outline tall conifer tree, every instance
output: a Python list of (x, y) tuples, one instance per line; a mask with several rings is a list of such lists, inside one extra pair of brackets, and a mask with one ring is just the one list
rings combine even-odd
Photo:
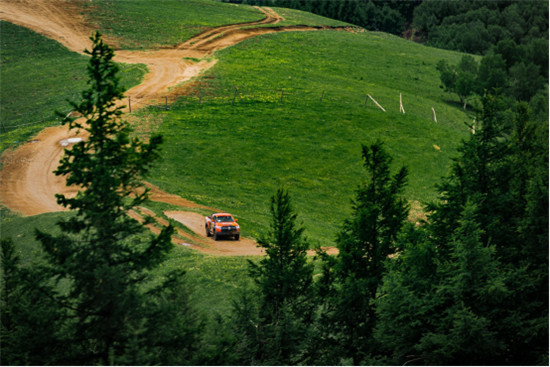
[(34, 267), (22, 266), (17, 248), (10, 238), (0, 240), (0, 254), (1, 260), (0, 271), (0, 343), (1, 347), (0, 358), (0, 365), (51, 365), (70, 364), (63, 354), (68, 348), (59, 332), (63, 325), (65, 310), (59, 308), (56, 302), (48, 295), (52, 292), (48, 277)]
[[(83, 92), (81, 102), (72, 104), (75, 110), (84, 116), (85, 122), (68, 117), (64, 122), (69, 128), (87, 131), (90, 136), (66, 150), (55, 175), (66, 176), (68, 185), (77, 185), (80, 189), (75, 198), (57, 194), (58, 203), (76, 212), (70, 218), (58, 222), (63, 234), (55, 236), (41, 231), (36, 234), (42, 243), (55, 278), (69, 281), (69, 294), (56, 296), (71, 314), (69, 333), (75, 347), (72, 364), (101, 364), (114, 363), (127, 351), (129, 338), (146, 323), (144, 307), (143, 284), (147, 281), (146, 271), (158, 265), (172, 246), (171, 239), (172, 227), (165, 227), (158, 236), (153, 236), (139, 223), (128, 216), (128, 211), (147, 200), (147, 190), (142, 188), (141, 178), (147, 174), (158, 154), (161, 136), (153, 136), (148, 143), (130, 137), (131, 129), (120, 117), (122, 108), (117, 102), (123, 95), (123, 88), (119, 85), (118, 68), (113, 59), (113, 50), (102, 41), (100, 34), (92, 35), (93, 49), (85, 52), (91, 56), (88, 68), (89, 88)], [(147, 360), (137, 364), (152, 363)]]
[(547, 364), (548, 354), (548, 130), (529, 121), (529, 113), (524, 104), (518, 104), (515, 122), (507, 127), (501, 116), (498, 100), (487, 95), (477, 132), (459, 148), (461, 154), (455, 161), (450, 174), (439, 187), (442, 201), (429, 206), (428, 225), (421, 230), (428, 235), (421, 241), (409, 241), (403, 253), (392, 263), (384, 280), (383, 293), (376, 306), (380, 321), (376, 334), (382, 345), (388, 346), (391, 363), (398, 364), (416, 362), (434, 364), (495, 364), (504, 365)]
[[(237, 328), (242, 335), (241, 340), (251, 342), (253, 344), (246, 361), (240, 363), (286, 365), (300, 362), (300, 355), (313, 315), (312, 289), (313, 273), (313, 265), (307, 261), (308, 244), (303, 235), (304, 229), (296, 223), (297, 217), (292, 206), (290, 196), (286, 190), (279, 189), (271, 200), (271, 212), (272, 218), (270, 230), (258, 240), (259, 245), (265, 249), (267, 255), (257, 263), (250, 262), (250, 273), (258, 288), (258, 307), (254, 306), (249, 297), (242, 297), (236, 308)], [(256, 328), (249, 328), (251, 317), (256, 319)], [(249, 315), (252, 309), (255, 315)]]
[[(325, 270), (325, 274), (333, 277), (334, 289), (326, 291), (328, 295), (325, 320), (329, 325), (326, 331), (329, 336), (324, 340), (333, 345), (335, 353), (347, 363), (350, 359), (353, 364), (364, 362), (372, 348), (372, 331), (375, 324), (375, 310), (373, 303), (384, 272), (384, 263), (388, 256), (396, 252), (396, 239), (408, 215), (408, 205), (402, 194), (406, 183), (407, 171), (404, 166), (393, 176), (390, 171), (391, 158), (386, 152), (381, 141), (369, 146), (363, 146), (362, 150), (367, 176), (367, 182), (359, 188), (353, 204), (353, 213), (344, 223), (337, 239), (338, 254), (334, 262), (326, 265), (332, 267), (331, 271)], [(342, 360), (334, 359), (326, 363), (341, 363)]]

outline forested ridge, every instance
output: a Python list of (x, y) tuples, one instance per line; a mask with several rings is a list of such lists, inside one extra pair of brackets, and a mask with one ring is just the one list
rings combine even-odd
[[(36, 231), (46, 258), (34, 266), (23, 266), (16, 250), (17, 239), (1, 239), (1, 364), (15, 365), (391, 365), (548, 365), (549, 361), (548, 156), (547, 75), (548, 51), (539, 51), (549, 29), (546, 20), (546, 35), (497, 40), (478, 61), (467, 54), (457, 66), (439, 62), (442, 86), (476, 115), (470, 134), (460, 145), (448, 175), (436, 186), (438, 198), (425, 206), (426, 219), (414, 222), (408, 220), (410, 208), (404, 195), (409, 169), (395, 165), (382, 140), (365, 141), (357, 153), (363, 159), (364, 175), (350, 204), (351, 214), (336, 233), (327, 233), (339, 251), (335, 256), (318, 249), (314, 258), (306, 254), (311, 245), (292, 201), (292, 188), (279, 188), (267, 204), (271, 214), (269, 229), (258, 239), (267, 256), (249, 262), (250, 286), (239, 291), (229, 314), (206, 317), (193, 307), (192, 298), (201, 296), (187, 286), (185, 272), (171, 272), (159, 281), (150, 272), (164, 262), (171, 247), (171, 225), (155, 236), (125, 214), (147, 200), (147, 191), (132, 195), (159, 155), (163, 137), (153, 135), (147, 143), (133, 137), (115, 102), (123, 96), (112, 51), (96, 33), (88, 71), (89, 85), (74, 108), (87, 118), (86, 126), (67, 116), (63, 123), (87, 129), (90, 139), (77, 145), (62, 161), (56, 172), (84, 188), (76, 197), (58, 196), (58, 202), (74, 212), (58, 222), (59, 232)], [(469, 12), (486, 12), (479, 2), (424, 2), (364, 3), (393, 12), (414, 23), (418, 14), (431, 9), (442, 19), (431, 17), (424, 30), (428, 41), (441, 25)], [(484, 8), (504, 13), (510, 7), (522, 9), (521, 3), (493, 2)], [(532, 76), (536, 80), (522, 84), (520, 75)], [(358, 2), (324, 1), (325, 5)], [(442, 3), (451, 15), (443, 17)]]

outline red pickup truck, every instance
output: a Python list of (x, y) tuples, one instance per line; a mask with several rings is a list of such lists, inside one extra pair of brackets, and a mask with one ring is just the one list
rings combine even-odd
[(228, 236), (234, 236), (235, 240), (239, 240), (240, 236), (240, 228), (238, 224), (236, 219), (234, 219), (232, 215), (228, 213), (215, 213), (210, 216), (205, 217), (205, 228), (207, 237), (213, 236), (216, 241), (221, 237)]

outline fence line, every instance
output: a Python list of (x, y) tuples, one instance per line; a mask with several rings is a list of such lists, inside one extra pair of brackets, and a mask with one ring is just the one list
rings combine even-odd
[[(195, 102), (200, 106), (211, 101), (226, 103), (231, 106), (238, 105), (239, 102), (267, 102), (280, 104), (305, 102), (326, 104), (335, 103), (347, 103), (367, 106), (369, 99), (382, 111), (387, 112), (374, 97), (370, 93), (364, 92), (343, 91), (331, 92), (330, 90), (322, 89), (317, 90), (296, 88), (282, 88), (248, 89), (238, 86), (223, 90), (203, 88), (195, 91), (188, 95), (183, 95), (171, 97), (165, 96), (163, 105), (148, 103), (128, 96), (127, 107), (130, 113), (132, 110), (132, 103), (137, 103), (148, 107), (161, 109), (166, 111), (170, 109), (169, 103), (182, 104), (190, 104)], [(42, 124), (46, 122), (44, 118), (40, 121), (14, 125), (4, 125), (3, 121), (1, 122), (2, 132), (6, 133), (8, 129), (14, 129), (25, 126)], [(427, 119), (437, 122), (437, 119), (434, 108), (427, 107)], [(404, 113), (402, 93), (396, 96), (396, 106), (399, 106), (399, 112)], [(388, 103), (387, 97), (383, 103)], [(54, 121), (59, 122), (58, 117)]]
[(165, 97), (166, 103), (165, 101), (165, 106), (160, 106), (151, 104), (137, 100), (131, 99), (131, 97), (128, 97), (129, 104), (128, 105), (130, 111), (131, 113), (131, 102), (134, 102), (151, 107), (158, 108), (165, 110), (168, 110), (168, 97)]
[[(402, 92), (396, 92), (395, 96), (376, 96), (368, 91), (351, 91), (341, 90), (333, 91), (320, 88), (316, 90), (299, 88), (269, 88), (247, 89), (240, 87), (227, 88), (223, 90), (217, 89), (210, 90), (203, 87), (188, 95), (175, 97), (175, 105), (190, 105), (195, 104), (199, 106), (208, 104), (209, 100), (214, 103), (225, 104), (232, 106), (238, 105), (239, 102), (265, 102), (283, 104), (315, 103), (359, 105), (368, 106), (372, 102), (372, 106), (384, 112), (389, 111), (404, 114), (406, 105), (405, 97)], [(407, 108), (408, 114), (438, 123), (438, 118), (434, 108), (427, 99), (420, 103), (412, 91), (410, 95), (412, 101)], [(386, 105), (392, 105), (388, 108), (383, 108), (382, 104)], [(154, 107), (161, 108), (159, 105)]]

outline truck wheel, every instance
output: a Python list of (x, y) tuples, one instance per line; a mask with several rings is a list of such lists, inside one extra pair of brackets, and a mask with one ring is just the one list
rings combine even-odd
[(207, 226), (205, 226), (206, 234), (207, 237), (210, 237), (211, 235)]
[(219, 238), (217, 233), (215, 231), (214, 236), (214, 240), (217, 241), (218, 241)]
[(236, 235), (235, 236), (235, 240), (237, 240), (238, 241), (240, 237), (240, 235), (238, 234)]

